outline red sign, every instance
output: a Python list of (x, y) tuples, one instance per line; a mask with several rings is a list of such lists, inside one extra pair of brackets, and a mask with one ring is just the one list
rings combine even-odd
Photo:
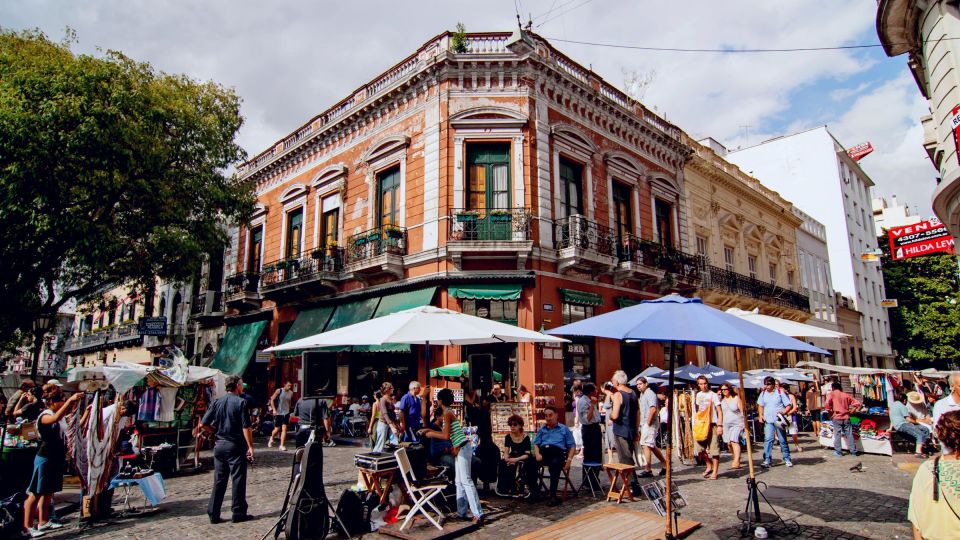
[(947, 229), (941, 222), (928, 220), (911, 225), (889, 229), (888, 236), (893, 260), (897, 260), (938, 253), (947, 253), (955, 256), (954, 239)]
[(848, 156), (855, 161), (859, 161), (860, 159), (873, 152), (874, 148), (870, 142), (865, 142), (852, 147), (847, 150)]
[(956, 105), (951, 112), (951, 117), (952, 127), (954, 131), (955, 144), (957, 149), (958, 162), (960, 162), (960, 105)]

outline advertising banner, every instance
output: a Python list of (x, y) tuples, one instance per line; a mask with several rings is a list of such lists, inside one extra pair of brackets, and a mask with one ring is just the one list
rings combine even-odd
[(893, 260), (897, 260), (939, 253), (955, 254), (954, 239), (947, 229), (939, 220), (933, 219), (901, 227), (889, 228), (888, 235)]
[(859, 161), (860, 159), (873, 152), (874, 148), (870, 142), (865, 142), (852, 147), (847, 150), (848, 156), (855, 161)]

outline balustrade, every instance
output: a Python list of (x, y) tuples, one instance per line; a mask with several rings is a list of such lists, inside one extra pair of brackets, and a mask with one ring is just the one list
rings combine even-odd
[(451, 241), (495, 241), (530, 240), (530, 226), (531, 216), (529, 208), (519, 207), (514, 208), (476, 210), (454, 209), (449, 222), (449, 237)]

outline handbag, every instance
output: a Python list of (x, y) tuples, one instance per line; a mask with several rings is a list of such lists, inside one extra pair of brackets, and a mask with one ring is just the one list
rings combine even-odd
[(697, 412), (695, 416), (693, 429), (694, 437), (697, 442), (704, 442), (708, 440), (710, 435), (711, 419), (711, 411), (709, 407)]

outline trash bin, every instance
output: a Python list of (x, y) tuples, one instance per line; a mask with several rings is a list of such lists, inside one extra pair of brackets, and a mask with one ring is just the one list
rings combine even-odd
[(0, 484), (0, 499), (5, 498), (13, 493), (25, 491), (29, 484), (32, 475), (34, 459), (37, 452), (37, 447), (4, 447), (0, 456), (0, 478), (5, 479)]

